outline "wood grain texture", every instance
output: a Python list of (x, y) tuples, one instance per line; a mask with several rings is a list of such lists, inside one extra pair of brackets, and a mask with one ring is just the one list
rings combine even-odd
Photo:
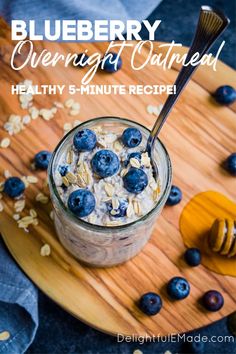
[[(195, 75), (178, 102), (161, 133), (161, 138), (169, 152), (173, 163), (174, 181), (183, 191), (183, 201), (175, 207), (166, 207), (157, 223), (151, 240), (141, 253), (126, 264), (109, 269), (93, 269), (82, 266), (69, 255), (57, 241), (52, 223), (49, 217), (50, 206), (37, 205), (34, 200), (36, 193), (42, 189), (45, 172), (36, 173), (41, 182), (26, 189), (27, 209), (33, 206), (38, 212), (40, 223), (27, 234), (18, 229), (12, 217), (13, 210), (11, 201), (4, 199), (5, 209), (0, 215), (0, 226), (3, 237), (12, 255), (33, 281), (51, 298), (72, 314), (95, 328), (108, 333), (163, 335), (168, 333), (188, 331), (217, 320), (235, 310), (236, 306), (236, 279), (228, 276), (222, 276), (212, 272), (201, 266), (196, 269), (189, 269), (181, 258), (185, 248), (178, 227), (178, 222), (181, 211), (186, 202), (197, 193), (209, 189), (218, 191), (236, 200), (235, 179), (227, 174), (219, 165), (235, 148), (236, 117), (232, 107), (220, 107), (212, 101), (209, 93), (214, 91), (219, 85), (235, 82), (236, 76), (233, 70), (220, 63), (216, 74), (201, 67), (201, 73)], [(0, 139), (7, 135), (2, 128), (10, 113), (26, 114), (19, 108), (18, 99), (10, 94), (10, 85), (21, 81), (25, 78), (33, 80), (35, 84), (79, 84), (84, 71), (71, 68), (65, 69), (60, 63), (54, 68), (46, 69), (41, 67), (36, 69), (26, 68), (19, 72), (14, 72), (9, 65), (10, 54), (13, 47), (10, 41), (7, 27), (1, 22), (0, 54), (1, 66), (0, 93)], [(53, 120), (46, 122), (40, 118), (30, 123), (25, 130), (11, 138), (11, 147), (1, 151), (0, 162), (1, 175), (6, 168), (16, 176), (31, 175), (30, 162), (34, 154), (42, 149), (53, 150), (62, 135), (64, 123), (75, 120), (64, 110), (59, 110)], [(115, 96), (81, 96), (79, 94), (74, 97), (81, 103), (81, 112), (78, 118), (83, 121), (93, 117), (108, 115), (127, 117), (151, 127), (155, 118), (147, 113), (146, 107), (149, 103), (155, 105), (164, 102), (166, 96)], [(132, 72), (129, 62), (131, 50), (126, 48), (123, 58), (123, 69), (114, 75), (97, 73), (91, 84), (169, 84), (174, 82), (178, 68), (165, 71), (157, 67), (148, 66), (140, 72)], [(165, 285), (170, 278), (179, 275), (186, 277), (191, 283), (191, 294), (185, 301), (171, 302), (166, 296)], [(142, 314), (135, 304), (141, 295), (149, 290), (162, 294), (164, 306), (160, 314), (150, 318)], [(90, 52), (104, 52), (108, 43), (90, 44), (65, 44), (37, 43), (37, 50), (48, 49), (53, 52), (57, 51), (61, 53), (80, 52), (87, 47)], [(206, 313), (198, 303), (203, 292), (213, 288), (222, 291), (225, 298), (225, 307), (217, 313)], [(63, 101), (69, 96), (63, 93), (62, 97), (56, 96), (36, 97), (34, 102), (36, 107), (51, 107), (53, 101)], [(45, 241), (52, 246), (52, 257), (40, 257), (40, 248)]]

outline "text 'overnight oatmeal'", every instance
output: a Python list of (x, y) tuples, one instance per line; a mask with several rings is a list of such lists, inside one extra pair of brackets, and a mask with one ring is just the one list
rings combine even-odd
[(54, 175), (54, 179), (61, 199), (67, 208), (77, 217), (95, 225), (111, 226), (116, 226), (130, 223), (138, 219), (149, 212), (158, 201), (160, 193), (160, 181), (154, 179), (153, 172), (149, 156), (145, 151), (146, 141), (139, 129), (135, 128), (127, 128), (120, 134), (106, 131), (99, 126), (96, 126), (91, 129), (82, 128), (75, 133), (72, 144), (68, 144), (68, 148), (64, 150), (59, 158), (57, 167)]

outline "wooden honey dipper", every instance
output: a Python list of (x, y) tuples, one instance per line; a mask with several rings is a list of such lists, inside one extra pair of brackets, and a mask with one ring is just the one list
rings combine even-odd
[(234, 219), (235, 220), (228, 218), (227, 219), (217, 218), (214, 222), (210, 231), (208, 239), (211, 250), (225, 256), (230, 257), (236, 256), (236, 220)]

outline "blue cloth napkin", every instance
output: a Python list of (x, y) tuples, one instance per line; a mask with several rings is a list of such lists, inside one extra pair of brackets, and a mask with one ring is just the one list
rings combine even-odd
[(8, 252), (1, 238), (0, 241), (0, 333), (7, 331), (10, 335), (8, 339), (0, 342), (0, 353), (8, 353), (15, 354), (22, 353), (26, 350), (33, 340), (38, 326), (38, 295), (37, 290), (32, 283), (18, 267)]
[[(3, 331), (7, 331), (11, 334), (8, 340), (0, 340), (0, 353), (8, 354), (23, 353), (33, 341), (38, 325), (38, 304), (37, 289), (19, 268), (9, 254), (1, 239), (0, 242), (0, 335)], [(39, 20), (50, 19), (88, 19), (92, 21), (98, 19), (118, 19), (124, 21), (131, 19), (141, 20), (147, 17), (162, 0), (84, 0), (52, 0), (48, 1), (36, 0), (0, 0), (0, 12), (9, 23), (11, 19), (21, 19), (26, 20), (35, 19)]]

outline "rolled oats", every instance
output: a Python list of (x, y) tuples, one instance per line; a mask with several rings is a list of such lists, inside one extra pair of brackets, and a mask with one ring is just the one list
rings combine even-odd
[(114, 150), (118, 152), (122, 151), (123, 147), (119, 140), (116, 140), (113, 145)]
[(141, 159), (141, 165), (143, 165), (145, 167), (149, 168), (151, 166), (151, 162), (147, 152), (143, 153), (142, 152)]
[(109, 183), (105, 183), (104, 188), (106, 192), (109, 197), (112, 197), (114, 193), (114, 187), (113, 185)]
[(30, 209), (30, 216), (33, 216), (31, 217), (36, 218), (37, 217), (37, 213), (34, 209)]
[(18, 213), (19, 213), (23, 211), (25, 207), (25, 199), (21, 199), (17, 201), (14, 203), (14, 208), (17, 214)]
[(29, 176), (26, 177), (28, 182), (34, 184), (38, 182), (38, 178), (35, 176), (31, 176), (33, 175)]
[(30, 123), (31, 122), (31, 118), (30, 115), (25, 115), (24, 117), (23, 115), (22, 122), (25, 126), (26, 125)]
[(45, 244), (41, 247), (40, 251), (40, 255), (44, 257), (47, 256), (49, 256), (51, 254), (51, 250), (50, 245), (46, 244)]
[(10, 337), (10, 333), (7, 331), (4, 331), (0, 332), (0, 341), (5, 341), (9, 339)]
[(66, 108), (71, 108), (72, 107), (74, 103), (74, 99), (70, 98), (71, 99), (67, 99), (64, 104)]
[(2, 139), (2, 140), (0, 144), (0, 147), (2, 148), (6, 148), (9, 147), (11, 142), (9, 138), (6, 138)]
[(8, 171), (10, 170), (4, 170), (4, 176), (6, 179), (12, 176), (12, 174)]
[(141, 165), (140, 164), (139, 160), (135, 158), (130, 158), (130, 161), (129, 162), (131, 166), (136, 168), (140, 168)]
[(36, 201), (37, 201), (43, 204), (47, 204), (49, 200), (49, 199), (46, 195), (42, 193), (38, 193), (36, 196)]
[(71, 172), (68, 172), (65, 177), (67, 178), (68, 182), (72, 184), (76, 184), (77, 182), (77, 176)]
[(72, 124), (70, 123), (65, 123), (63, 127), (64, 130), (66, 131), (70, 131), (72, 128)]

